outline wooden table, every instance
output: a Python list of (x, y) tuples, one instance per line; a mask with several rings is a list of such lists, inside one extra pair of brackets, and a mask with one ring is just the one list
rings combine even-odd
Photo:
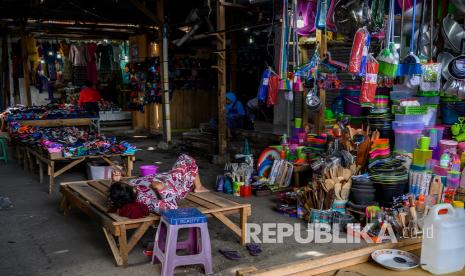
[(18, 124), (25, 125), (43, 127), (51, 127), (74, 126), (88, 126), (93, 129), (98, 133), (100, 133), (100, 119), (97, 117), (93, 118), (72, 118), (52, 119), (48, 119), (26, 120), (17, 120)]
[[(108, 191), (110, 184), (109, 180), (93, 180), (88, 181), (68, 182), (60, 184), (60, 191), (63, 195), (61, 207), (65, 215), (68, 213), (71, 207), (76, 207), (97, 221), (101, 226), (117, 265), (128, 266), (128, 255), (151, 225), (155, 224), (160, 220), (160, 215), (152, 214), (148, 217), (137, 219), (131, 219), (120, 216), (114, 213), (109, 213), (107, 205)], [(246, 227), (247, 219), (251, 214), (251, 204), (241, 204), (225, 198), (213, 192), (205, 192), (203, 193), (191, 193), (184, 199), (179, 202), (180, 208), (196, 208), (209, 217), (215, 217), (236, 234), (240, 239), (241, 245), (245, 244), (246, 238)], [(226, 216), (231, 214), (239, 214), (240, 222), (238, 226)], [(136, 229), (128, 241), (127, 229)], [(122, 178), (127, 181), (132, 178)], [(119, 239), (117, 244), (115, 238)]]
[[(47, 173), (49, 176), (49, 194), (52, 193), (55, 178), (69, 170), (84, 161), (97, 160), (103, 160), (111, 166), (117, 165), (111, 160), (114, 158), (121, 158), (125, 168), (127, 176), (132, 176), (133, 164), (135, 160), (135, 155), (118, 154), (102, 155), (91, 155), (71, 157), (66, 157), (47, 155), (34, 148), (26, 146), (21, 146), (20, 148), (23, 166), (25, 170), (29, 170), (32, 174), (34, 169), (34, 164), (37, 164), (39, 168), (39, 178), (41, 185), (43, 182), (43, 174), (44, 164), (47, 168)], [(56, 165), (62, 162), (68, 162), (65, 166), (59, 169), (58, 169)]]

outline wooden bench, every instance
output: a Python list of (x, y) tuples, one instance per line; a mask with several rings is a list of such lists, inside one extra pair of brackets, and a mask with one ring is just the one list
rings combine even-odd
[[(78, 208), (102, 225), (102, 229), (118, 266), (128, 266), (128, 255), (150, 226), (154, 225), (159, 219), (159, 215), (153, 214), (147, 217), (138, 219), (131, 219), (120, 216), (114, 213), (108, 213), (107, 200), (107, 195), (110, 181), (106, 180), (66, 182), (60, 184), (60, 192), (64, 195), (60, 206), (66, 216), (72, 207)], [(246, 225), (248, 216), (251, 214), (251, 204), (240, 204), (220, 196), (212, 192), (207, 192), (203, 193), (191, 193), (179, 203), (180, 208), (197, 208), (203, 213), (210, 217), (216, 217), (226, 226), (239, 236), (241, 244), (245, 244), (246, 238)], [(238, 226), (226, 216), (235, 213), (240, 215), (240, 223)], [(127, 229), (135, 229), (135, 231), (128, 240)], [(118, 244), (115, 239), (117, 237)]]

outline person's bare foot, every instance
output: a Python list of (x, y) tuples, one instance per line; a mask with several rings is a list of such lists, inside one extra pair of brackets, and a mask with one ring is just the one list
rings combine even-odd
[(115, 182), (119, 182), (121, 180), (122, 176), (121, 172), (117, 170), (113, 170), (112, 173), (112, 181)]
[(201, 186), (197, 188), (194, 188), (194, 193), (197, 193), (207, 192), (211, 191), (202, 186)]

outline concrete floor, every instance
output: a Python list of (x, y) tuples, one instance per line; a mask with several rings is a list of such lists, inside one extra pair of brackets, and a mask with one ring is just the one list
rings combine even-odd
[[(78, 210), (74, 210), (65, 218), (58, 209), (61, 196), (56, 186), (52, 195), (48, 195), (46, 185), (38, 183), (38, 176), (29, 174), (12, 161), (6, 165), (0, 162), (0, 196), (8, 196), (12, 201), (15, 208), (0, 212), (0, 275), (159, 275), (159, 265), (151, 265), (148, 258), (142, 254), (143, 244), (153, 239), (154, 229), (149, 230), (137, 247), (129, 255), (130, 264), (129, 268), (120, 268), (115, 266), (113, 258), (100, 227)], [(236, 236), (227, 228), (215, 219), (209, 219), (209, 228), (212, 242), (213, 262), (215, 275), (233, 275), (238, 268), (250, 266), (265, 267), (293, 261), (299, 259), (325, 255), (363, 246), (363, 245), (329, 244), (299, 244), (293, 239), (285, 239), (283, 244), (262, 244), (263, 252), (259, 257), (251, 257), (244, 246), (240, 245)], [(240, 202), (250, 202), (253, 207), (249, 222), (262, 223), (274, 223), (278, 222), (299, 223), (298, 219), (282, 216), (271, 209), (275, 204), (273, 197), (253, 197), (246, 199), (224, 195)], [(139, 139), (132, 142), (142, 150), (137, 153), (135, 173), (141, 164), (160, 162), (161, 170), (166, 170), (171, 166), (178, 154), (174, 151), (147, 150), (148, 147), (156, 147), (154, 140)], [(197, 158), (202, 180), (207, 187), (212, 189), (217, 175), (222, 169), (201, 158)], [(56, 183), (85, 179), (85, 166), (75, 168), (70, 172), (58, 177)], [(176, 275), (201, 275), (202, 269), (199, 265), (176, 268)], [(238, 250), (243, 257), (241, 261), (231, 261), (224, 258), (218, 251), (220, 249)], [(236, 223), (239, 217), (231, 217)]]

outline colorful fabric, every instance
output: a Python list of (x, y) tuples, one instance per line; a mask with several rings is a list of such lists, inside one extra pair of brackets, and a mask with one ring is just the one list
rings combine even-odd
[(136, 219), (148, 216), (150, 212), (149, 211), (148, 207), (146, 205), (139, 202), (133, 202), (131, 203), (125, 204), (123, 207), (118, 210), (118, 214), (121, 216), (130, 218), (131, 219)]
[(88, 80), (92, 81), (93, 83), (97, 83), (98, 79), (97, 78), (97, 53), (96, 55), (97, 49), (97, 44), (93, 43), (90, 43), (86, 45), (87, 49), (88, 62), (87, 63), (87, 70)]
[[(172, 169), (165, 173), (145, 176), (132, 180), (129, 184), (137, 188), (137, 201), (144, 204), (149, 208), (150, 212), (158, 213), (163, 210), (174, 209), (178, 209), (177, 201), (185, 198), (192, 189), (193, 188), (195, 179), (198, 173), (198, 168), (194, 159), (186, 154), (179, 156)], [(163, 190), (155, 192), (151, 187), (152, 182), (159, 182), (163, 183), (165, 187)]]

